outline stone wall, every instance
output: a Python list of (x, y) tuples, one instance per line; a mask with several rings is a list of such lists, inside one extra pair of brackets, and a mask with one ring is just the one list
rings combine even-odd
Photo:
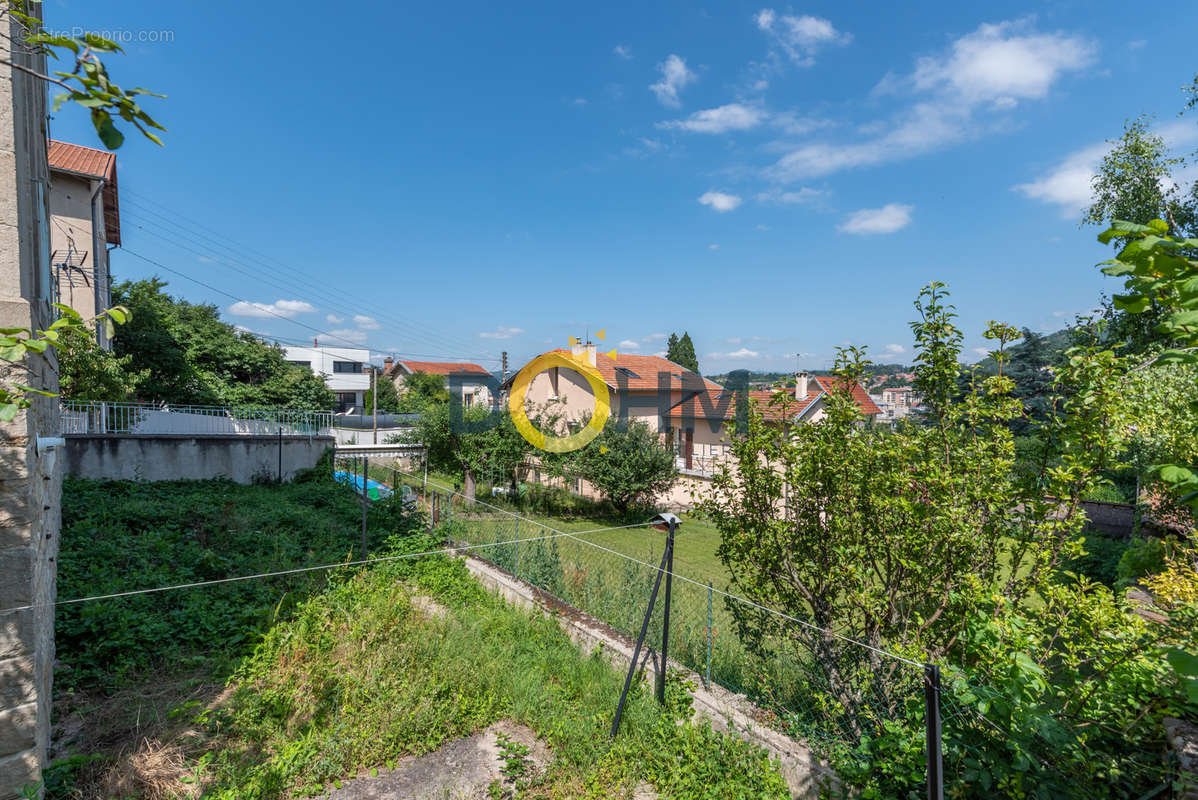
[(335, 444), (332, 436), (280, 436), (153, 434), (70, 434), (66, 436), (65, 469), (72, 476), (92, 479), (154, 481), (165, 480), (206, 480), (222, 478), (245, 484), (260, 480), (291, 480), (299, 470), (313, 468), (326, 450)]
[[(60, 514), (60, 460), (53, 450), (39, 455), (36, 439), (57, 434), (57, 402), (43, 398), (8, 423), (0, 424), (0, 799), (19, 797), (23, 786), (38, 783), (48, 748), (52, 668), (54, 659), (53, 609)], [(45, 328), (50, 322), (49, 291), (48, 168), (46, 160), (46, 88), (41, 80), (0, 63), (0, 326)], [(44, 74), (46, 69), (45, 57), (32, 55), (20, 45), (23, 33), (13, 24), (0, 41), (0, 56)], [(52, 391), (57, 388), (56, 366), (50, 358), (32, 357), (26, 361), (29, 372), (10, 373), (5, 377)], [(31, 3), (31, 14), (40, 14), (40, 6)]]

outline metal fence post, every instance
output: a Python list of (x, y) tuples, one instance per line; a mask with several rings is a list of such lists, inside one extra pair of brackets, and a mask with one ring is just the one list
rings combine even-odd
[(361, 550), (363, 559), (365, 559), (368, 545), (368, 535), (367, 514), (368, 502), (367, 487), (368, 459), (363, 455), (362, 462), (362, 468), (363, 472), (361, 492), (362, 514), (361, 533), (362, 545)]
[(513, 572), (514, 576), (518, 581), (519, 577), (519, 527), (520, 519), (518, 515), (515, 519), (514, 549), (513, 566)]
[(664, 609), (659, 672), (658, 677), (658, 703), (664, 705), (668, 657), (668, 644), (670, 624), (672, 571), (673, 565), (674, 539), (676, 527), (676, 518), (670, 518), (668, 525), (665, 560), (666, 567), (665, 578)]
[(929, 664), (924, 666), (927, 772), (927, 800), (944, 800), (943, 758), (942, 737), (942, 722), (940, 709), (941, 679), (939, 665)]
[(713, 636), (713, 589), (712, 584), (709, 580), (708, 586), (707, 601), (707, 637), (705, 683), (705, 688), (710, 688), (711, 680), (711, 671)]

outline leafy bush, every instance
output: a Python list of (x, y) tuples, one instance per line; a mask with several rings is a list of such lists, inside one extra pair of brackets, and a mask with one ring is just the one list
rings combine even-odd
[(1167, 552), (1165, 541), (1154, 537), (1132, 539), (1119, 561), (1117, 567), (1118, 583), (1123, 586), (1134, 584), (1144, 576), (1160, 572), (1164, 569)]
[(1075, 573), (1112, 588), (1116, 587), (1119, 578), (1118, 567), (1122, 557), (1130, 545), (1130, 540), (1104, 536), (1095, 532), (1078, 539), (1082, 550), (1079, 554), (1062, 562), (1061, 571)]

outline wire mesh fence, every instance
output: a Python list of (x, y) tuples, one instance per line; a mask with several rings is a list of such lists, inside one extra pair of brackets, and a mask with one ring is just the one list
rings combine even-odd
[[(1161, 752), (1139, 748), (1048, 709), (1043, 691), (1029, 686), (1017, 709), (1010, 706), (1011, 692), (998, 689), (990, 678), (954, 669), (933, 683), (932, 667), (815, 626), (798, 617), (765, 608), (728, 592), (728, 582), (706, 573), (697, 579), (676, 566), (673, 572), (668, 658), (695, 673), (705, 686), (721, 688), (749, 700), (756, 721), (803, 742), (815, 757), (832, 766), (845, 786), (872, 789), (878, 797), (1118, 797), (1140, 800), (1167, 786), (1170, 766)], [(564, 523), (532, 517), (423, 481), (423, 476), (360, 461), (341, 464), (351, 474), (361, 476), (364, 465), (369, 482), (400, 494), (410, 492), (440, 537), (601, 621), (632, 639), (639, 633), (667, 536), (645, 524), (562, 531)], [(645, 638), (645, 658), (658, 658), (664, 629), (660, 595)]]

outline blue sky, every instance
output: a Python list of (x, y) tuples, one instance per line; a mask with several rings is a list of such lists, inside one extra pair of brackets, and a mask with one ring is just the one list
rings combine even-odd
[[(117, 279), (162, 276), (178, 296), (217, 303), (228, 320), (284, 340), (361, 341), (375, 352), (478, 360), (492, 368), (506, 349), (514, 366), (572, 336), (606, 327), (609, 342), (628, 352), (657, 353), (668, 331), (690, 331), (704, 372), (826, 366), (839, 343), (864, 344), (876, 361), (909, 360), (911, 301), (930, 279), (949, 282), (972, 351), (988, 318), (1051, 331), (1116, 287), (1093, 266), (1107, 253), (1078, 222), (1093, 164), (1126, 118), (1148, 112), (1180, 150), (1198, 148), (1198, 114), (1176, 117), (1198, 65), (1191, 53), (1198, 8), (1192, 1), (1154, 5), (1155, 25), (1128, 25), (1126, 2), (968, 3), (951, 2), (681, 5), (529, 3), (513, 11), (482, 4), (356, 4), (337, 17), (324, 4), (47, 1), (44, 13), (49, 28), (81, 26), (126, 37), (127, 55), (109, 60), (112, 78), (169, 94), (145, 105), (168, 127), (164, 149), (132, 136), (118, 153), (124, 245), (112, 255)], [(54, 137), (94, 145), (85, 115), (67, 108), (51, 122)]]

